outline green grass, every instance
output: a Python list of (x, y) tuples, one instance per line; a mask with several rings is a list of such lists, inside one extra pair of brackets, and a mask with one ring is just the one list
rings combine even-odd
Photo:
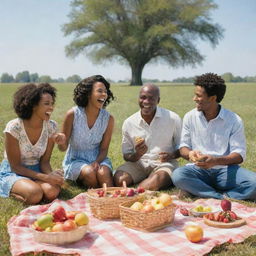
[[(244, 121), (247, 141), (247, 158), (243, 166), (251, 170), (256, 171), (255, 159), (256, 151), (256, 142), (255, 138), (256, 124), (254, 116), (256, 112), (255, 98), (256, 92), (256, 84), (242, 83), (238, 84), (228, 84), (227, 93), (222, 103), (223, 106), (239, 114)], [(107, 109), (115, 117), (115, 127), (109, 151), (109, 155), (112, 160), (114, 169), (123, 162), (121, 152), (121, 129), (123, 121), (129, 116), (138, 110), (137, 97), (140, 88), (114, 84), (111, 88), (116, 98), (116, 100), (109, 105)], [(193, 96), (194, 86), (187, 84), (170, 84), (168, 85), (160, 85), (161, 89), (161, 97), (160, 106), (171, 110), (183, 117), (185, 113), (194, 107), (192, 99)], [(21, 210), (27, 207), (21, 203), (11, 198), (6, 199), (0, 198), (0, 210), (1, 214), (0, 223), (0, 256), (5, 255), (11, 255), (9, 251), (9, 238), (6, 225), (8, 221), (13, 215), (17, 215)], [(242, 255), (256, 255), (256, 236), (252, 236), (240, 244), (224, 244), (213, 249), (209, 255), (235, 256)], [(14, 92), (19, 85), (15, 84), (0, 84), (0, 131), (3, 131), (7, 122), (16, 116), (12, 109), (12, 96)], [(55, 109), (52, 118), (57, 121), (60, 126), (66, 112), (73, 104), (72, 97), (74, 85), (70, 84), (55, 84), (58, 91)], [(60, 199), (67, 200), (84, 191), (84, 190), (74, 184), (70, 188), (61, 192)], [(51, 163), (54, 168), (60, 168), (64, 154), (55, 148), (53, 152)], [(3, 136), (1, 133), (0, 140), (0, 162), (3, 158), (4, 144)], [(256, 207), (256, 203), (250, 202), (242, 202), (248, 205)], [(185, 164), (184, 160), (180, 159), (180, 165)]]

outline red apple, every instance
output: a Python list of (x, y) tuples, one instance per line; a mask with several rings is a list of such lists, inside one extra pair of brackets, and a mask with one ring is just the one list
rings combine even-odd
[(77, 227), (76, 223), (72, 220), (68, 219), (70, 220), (66, 220), (63, 224), (63, 230), (65, 231), (69, 231), (75, 229)]
[(126, 195), (130, 197), (130, 196), (134, 196), (135, 192), (134, 189), (130, 188), (129, 190), (128, 188)]
[(135, 190), (139, 193), (144, 193), (145, 191), (146, 190), (142, 187), (139, 187)]
[(66, 214), (67, 219), (69, 219), (74, 220), (75, 216), (78, 212), (79, 211), (67, 211)]
[(150, 204), (145, 204), (147, 205), (144, 205), (141, 211), (147, 213), (152, 212), (156, 209)]
[(221, 202), (221, 207), (223, 210), (224, 211), (230, 211), (231, 209), (231, 202), (229, 200), (225, 199), (224, 198)]
[(54, 223), (55, 222), (62, 222), (66, 220), (67, 218), (65, 210), (62, 206), (58, 206), (53, 212)]

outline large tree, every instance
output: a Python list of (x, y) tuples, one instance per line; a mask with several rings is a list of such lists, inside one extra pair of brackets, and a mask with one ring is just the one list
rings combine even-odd
[(66, 47), (67, 56), (74, 57), (82, 53), (88, 54), (96, 63), (106, 60), (116, 59), (127, 64), (131, 67), (132, 75), (131, 85), (142, 85), (141, 77), (143, 69), (148, 62), (160, 60), (163, 61), (174, 67), (188, 65), (194, 65), (202, 62), (203, 58), (196, 46), (198, 39), (209, 41), (214, 47), (222, 36), (222, 28), (217, 24), (213, 24), (209, 12), (217, 7), (211, 0), (73, 0), (71, 4), (72, 9), (69, 15), (70, 21), (62, 26), (65, 36), (73, 34), (75, 39)]

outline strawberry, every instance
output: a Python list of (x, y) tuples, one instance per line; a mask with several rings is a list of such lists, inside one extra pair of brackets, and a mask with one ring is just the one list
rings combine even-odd
[(229, 213), (232, 220), (234, 220), (238, 219), (238, 218), (235, 212), (231, 211)]
[(180, 213), (184, 216), (189, 216), (189, 212), (186, 208), (182, 207), (181, 209), (180, 207)]
[(226, 216), (223, 220), (224, 223), (226, 223), (230, 222), (228, 218)]

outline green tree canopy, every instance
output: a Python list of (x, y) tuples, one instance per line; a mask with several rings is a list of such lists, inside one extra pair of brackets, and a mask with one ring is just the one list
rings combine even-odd
[(210, 15), (210, 11), (218, 7), (210, 0), (73, 0), (71, 4), (72, 9), (69, 15), (70, 21), (62, 27), (65, 35), (74, 35), (74, 39), (66, 48), (66, 52), (67, 56), (73, 57), (85, 52), (97, 63), (107, 60), (117, 59), (123, 63), (127, 63), (131, 67), (132, 75), (131, 85), (138, 85), (142, 84), (141, 78), (143, 69), (148, 62), (161, 60), (173, 67), (188, 65), (194, 65), (202, 62), (203, 58), (196, 46), (199, 39), (210, 42), (214, 47), (222, 36), (222, 28), (217, 24), (212, 23)]
[(19, 72), (15, 77), (15, 81), (18, 82), (26, 83), (30, 82), (30, 78), (29, 71), (22, 71), (24, 72)]
[(13, 76), (7, 73), (3, 73), (1, 77), (1, 83), (10, 83), (15, 81)]
[(78, 83), (82, 80), (80, 76), (75, 74), (76, 75), (69, 76), (66, 80), (66, 82), (71, 83)]
[(39, 82), (42, 83), (48, 83), (52, 82), (52, 80), (50, 76), (48, 75), (43, 75), (39, 77)]

